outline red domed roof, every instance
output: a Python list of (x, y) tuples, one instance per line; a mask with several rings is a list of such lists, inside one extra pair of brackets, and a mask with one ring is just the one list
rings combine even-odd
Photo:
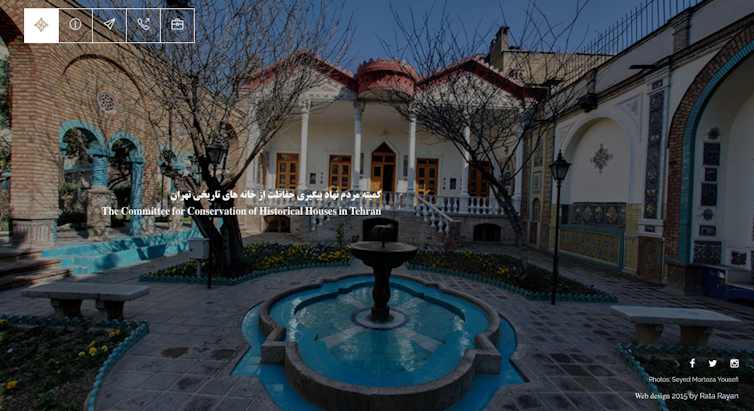
[(370, 60), (361, 64), (358, 68), (356, 75), (356, 79), (358, 86), (358, 92), (359, 98), (375, 98), (382, 91), (389, 92), (394, 91), (398, 91), (413, 95), (415, 86), (418, 76), (413, 66), (408, 63), (389, 58), (385, 59), (378, 58), (377, 60)]

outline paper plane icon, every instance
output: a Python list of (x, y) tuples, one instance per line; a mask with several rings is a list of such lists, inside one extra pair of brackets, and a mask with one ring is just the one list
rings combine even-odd
[(104, 25), (110, 30), (112, 30), (114, 24), (116, 19), (114, 18), (109, 20), (105, 22), (104, 21)]

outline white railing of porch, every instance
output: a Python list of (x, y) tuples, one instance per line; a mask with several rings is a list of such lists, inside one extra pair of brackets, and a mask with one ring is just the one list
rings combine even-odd
[(504, 216), (506, 211), (502, 208), (494, 198), (484, 197), (470, 197), (448, 196), (428, 195), (423, 197), (429, 203), (434, 205), (440, 210), (446, 213), (481, 215)]
[[(379, 209), (385, 211), (399, 211), (412, 212), (417, 217), (422, 217), (424, 222), (429, 223), (430, 227), (437, 228), (438, 232), (449, 232), (450, 223), (456, 222), (444, 212), (424, 199), (412, 193), (388, 192), (382, 192), (382, 196), (376, 199), (370, 198), (354, 198), (358, 191), (350, 190), (351, 197), (343, 197), (311, 200), (305, 205), (318, 209), (346, 209), (350, 207), (369, 209)], [(312, 215), (310, 220), (313, 231), (333, 217)]]

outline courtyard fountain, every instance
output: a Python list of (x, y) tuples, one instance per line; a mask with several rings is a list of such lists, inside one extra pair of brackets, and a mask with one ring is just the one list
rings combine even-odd
[(367, 266), (372, 267), (375, 279), (372, 295), (374, 303), (371, 309), (371, 320), (376, 323), (388, 322), (390, 318), (388, 302), (391, 294), (389, 280), (392, 269), (399, 267), (414, 257), (418, 251), (417, 247), (409, 244), (394, 242), (385, 242), (390, 236), (391, 227), (383, 225), (373, 227), (373, 232), (379, 232), (380, 241), (367, 241), (350, 244), (349, 248), (354, 257), (363, 261)]
[[(282, 364), (287, 385), (282, 385), (281, 376), (271, 378), (268, 392), (283, 409), (287, 399), (277, 399), (281, 386), (288, 386), (309, 403), (327, 411), (355, 410), (390, 411), (413, 410), (441, 411), (453, 406), (474, 386), (475, 377), (487, 374), (497, 378), (494, 383), (484, 382), (485, 386), (525, 382), (508, 360), (515, 349), (515, 333), (510, 325), (489, 305), (467, 295), (450, 290), (440, 284), (421, 281), (412, 277), (394, 275), (391, 283), (391, 271), (414, 257), (418, 250), (416, 246), (385, 240), (395, 237), (392, 227), (375, 226), (369, 236), (381, 240), (352, 243), (349, 248), (354, 256), (373, 269), (373, 274), (351, 274), (332, 279), (324, 279), (288, 290), (266, 301), (248, 313), (243, 328), (251, 347), (233, 375), (255, 375), (264, 383), (273, 364)], [(293, 410), (302, 406), (294, 401)]]

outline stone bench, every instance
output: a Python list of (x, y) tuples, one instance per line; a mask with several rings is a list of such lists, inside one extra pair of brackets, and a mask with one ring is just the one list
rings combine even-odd
[(715, 327), (720, 328), (730, 328), (743, 326), (743, 321), (712, 311), (703, 309), (656, 307), (633, 306), (611, 306), (611, 313), (635, 324), (635, 335), (634, 344), (657, 345), (658, 341), (663, 330), (664, 324), (670, 324), (679, 325), (681, 334), (679, 346), (707, 347), (707, 342)]
[(84, 299), (96, 301), (96, 307), (99, 311), (98, 318), (110, 320), (123, 319), (123, 307), (125, 302), (133, 300), (149, 294), (149, 286), (68, 282), (56, 282), (44, 284), (30, 288), (21, 292), (21, 296), (33, 298), (50, 298), (51, 304), (55, 311), (55, 316), (62, 317), (81, 317), (81, 304)]

